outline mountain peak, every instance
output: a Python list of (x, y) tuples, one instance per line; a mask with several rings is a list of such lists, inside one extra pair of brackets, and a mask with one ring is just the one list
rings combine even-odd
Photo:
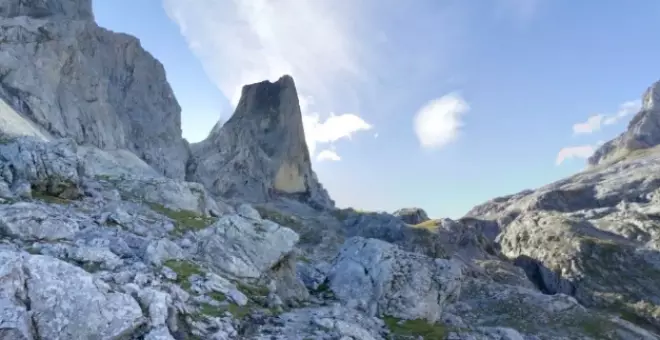
[(640, 110), (633, 118), (624, 132), (614, 139), (607, 142), (597, 149), (594, 153), (588, 160), (589, 165), (593, 166), (601, 164), (612, 163), (626, 157), (632, 152), (638, 150), (651, 148), (660, 145), (660, 81), (650, 86), (644, 93), (642, 97), (642, 105)]
[(191, 146), (194, 158), (190, 163), (188, 171), (190, 179), (204, 184), (216, 194), (227, 197), (238, 197), (256, 202), (266, 201), (274, 196), (293, 196), (301, 200), (325, 207), (335, 206), (327, 193), (321, 186), (312, 170), (310, 157), (305, 138), (299, 102), (294, 80), (291, 76), (285, 75), (275, 82), (265, 81), (243, 86), (241, 97), (233, 115), (222, 127), (213, 131), (205, 141)]

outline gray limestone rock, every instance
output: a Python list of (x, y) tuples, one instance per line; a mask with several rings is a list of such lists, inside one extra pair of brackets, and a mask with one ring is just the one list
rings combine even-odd
[(428, 216), (424, 210), (420, 208), (404, 208), (398, 210), (393, 213), (393, 215), (398, 217), (404, 222), (409, 224), (414, 225), (430, 220)]
[(645, 149), (651, 148), (660, 145), (660, 82), (656, 82), (646, 90), (642, 97), (642, 105), (640, 110), (633, 118), (630, 122), (626, 131), (614, 139), (605, 143), (596, 150), (592, 156), (588, 159), (588, 163), (593, 166), (600, 164), (604, 164), (611, 163), (641, 152)]
[[(159, 171), (169, 177), (183, 179), (188, 152), (187, 145), (181, 136), (180, 108), (166, 79), (163, 66), (142, 48), (138, 40), (132, 36), (112, 32), (99, 27), (93, 20), (91, 0), (1, 0), (0, 5), (0, 40), (3, 46), (0, 56), (0, 98), (16, 111), (2, 110), (8, 116), (1, 119), (17, 123), (0, 127), (4, 135), (15, 135), (26, 132), (32, 135), (70, 137), (80, 144), (90, 144), (103, 149), (128, 149)], [(15, 117), (16, 112), (23, 118)]]
[(84, 169), (76, 154), (77, 145), (72, 140), (66, 139), (49, 142), (44, 142), (31, 137), (21, 137), (0, 144), (0, 176), (5, 182), (10, 183), (15, 192), (23, 183), (29, 183), (31, 190), (41, 194), (71, 199), (78, 198), (81, 194), (81, 179), (84, 174)]
[(328, 274), (330, 287), (337, 297), (349, 306), (363, 311), (372, 316), (391, 316), (404, 319), (424, 319), (433, 322), (439, 319), (446, 301), (459, 294), (462, 272), (460, 264), (452, 260), (432, 259), (422, 255), (406, 252), (391, 244), (378, 240), (355, 237), (348, 240), (336, 258)]
[(235, 277), (250, 278), (258, 278), (266, 271), (270, 269), (292, 251), (299, 238), (297, 234), (290, 229), (267, 220), (258, 220), (247, 219), (238, 215), (227, 215), (222, 217), (211, 226), (194, 234), (198, 244), (198, 256), (211, 267)]
[(44, 18), (54, 16), (58, 16), (65, 17), (69, 19), (93, 19), (92, 6), (91, 1), (85, 0), (0, 0), (0, 17), (4, 17), (8, 18), (20, 16), (28, 16), (38, 18)]
[(304, 308), (285, 313), (276, 320), (271, 320), (260, 327), (250, 338), (257, 340), (293, 340), (316, 339), (346, 339), (369, 340), (385, 340), (387, 331), (382, 321), (377, 318), (365, 315), (355, 310), (337, 305), (329, 307)]
[(0, 297), (2, 308), (6, 313), (9, 304), (15, 311), (9, 322), (15, 324), (8, 334), (16, 334), (30, 340), (21, 317), (27, 307), (31, 316), (31, 334), (40, 339), (85, 339), (89, 338), (100, 339), (114, 339), (132, 336), (145, 321), (138, 303), (128, 295), (109, 291), (106, 286), (97, 281), (88, 273), (77, 267), (47, 256), (31, 255), (5, 251), (0, 251)]
[(613, 313), (635, 319), (637, 324), (655, 330), (660, 329), (660, 291), (653, 282), (660, 277), (660, 225), (658, 221), (657, 194), (660, 189), (660, 152), (651, 147), (642, 153), (631, 155), (609, 164), (603, 164), (535, 190), (529, 190), (513, 195), (494, 199), (471, 210), (468, 215), (473, 218), (495, 221), (502, 231), (496, 238), (502, 253), (523, 269), (538, 288), (547, 293), (562, 293), (572, 295), (584, 306), (605, 309)]
[(221, 128), (215, 130), (202, 142), (191, 145), (192, 157), (188, 168), (189, 180), (202, 183), (213, 193), (224, 197), (239, 198), (253, 202), (263, 202), (271, 199), (278, 195), (294, 197), (319, 207), (331, 208), (334, 204), (312, 170), (310, 158), (305, 139), (297, 92), (293, 79), (289, 76), (284, 76), (274, 83), (266, 81), (260, 83), (244, 86), (241, 98), (233, 115)]
[(9, 205), (0, 205), (0, 235), (2, 235), (19, 238), (25, 240), (48, 240), (53, 241), (67, 239), (72, 239), (76, 233), (80, 230), (80, 225), (78, 221), (68, 216), (63, 216), (59, 210), (50, 208), (46, 206), (34, 203), (23, 202), (19, 202)]

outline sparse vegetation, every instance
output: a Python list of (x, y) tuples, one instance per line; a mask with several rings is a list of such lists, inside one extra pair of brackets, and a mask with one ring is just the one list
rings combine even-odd
[(415, 225), (412, 227), (425, 229), (430, 231), (434, 231), (438, 225), (438, 221), (436, 220), (429, 220), (425, 221)]
[(37, 191), (33, 191), (32, 193), (32, 197), (39, 200), (52, 204), (58, 204), (62, 205), (67, 204), (71, 202), (70, 200), (65, 199), (55, 196), (43, 192)]
[(195, 231), (203, 229), (214, 223), (215, 219), (208, 217), (206, 217), (196, 212), (185, 210), (172, 210), (160, 204), (154, 203), (149, 203), (150, 208), (155, 211), (166, 216), (175, 222), (175, 228), (172, 232), (178, 235), (182, 235), (189, 231)]
[(263, 219), (269, 220), (278, 224), (289, 228), (299, 234), (300, 240), (301, 243), (310, 244), (319, 244), (322, 240), (322, 235), (320, 231), (316, 229), (307, 227), (298, 219), (271, 209), (260, 206), (255, 206), (255, 208), (259, 213)]
[(188, 291), (190, 290), (191, 286), (189, 279), (192, 275), (202, 275), (203, 273), (202, 269), (198, 266), (190, 261), (180, 260), (168, 260), (163, 264), (173, 270), (177, 275), (175, 282), (181, 286), (184, 289)]
[(261, 285), (252, 285), (240, 282), (235, 282), (235, 284), (238, 289), (249, 297), (263, 296), (267, 296), (269, 294), (269, 290), (268, 287)]
[(402, 320), (389, 316), (384, 316), (384, 320), (391, 333), (393, 339), (416, 339), (421, 336), (424, 339), (436, 339), (438, 340), (447, 339), (449, 332), (448, 328), (444, 325), (439, 323), (429, 323), (428, 321), (420, 319), (414, 320)]
[(208, 296), (217, 301), (222, 302), (227, 300), (226, 296), (222, 293), (218, 292), (210, 292), (210, 293), (207, 294), (210, 295)]
[(288, 227), (297, 232), (298, 232), (304, 228), (303, 224), (297, 219), (287, 215), (281, 213), (275, 210), (270, 209), (260, 206), (253, 207), (258, 211), (262, 218), (272, 221), (283, 226)]

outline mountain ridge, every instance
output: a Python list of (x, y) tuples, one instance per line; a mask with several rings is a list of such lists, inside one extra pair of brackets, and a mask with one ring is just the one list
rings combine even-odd
[[(660, 191), (660, 152), (649, 147), (613, 163), (610, 151), (602, 152), (604, 161), (589, 170), (533, 190), (494, 199), (472, 209), (463, 219), (430, 219), (421, 208), (405, 208), (391, 214), (338, 209), (313, 172), (294, 81), (291, 76), (244, 86), (235, 114), (224, 124), (218, 123), (204, 141), (190, 145), (181, 137), (179, 108), (159, 62), (140, 47), (136, 38), (103, 30), (93, 20), (90, 0), (0, 0), (0, 102), (0, 173), (0, 339), (227, 340), (395, 340), (426, 339), (479, 340), (660, 339)], [(655, 140), (656, 98), (653, 94), (619, 140)]]

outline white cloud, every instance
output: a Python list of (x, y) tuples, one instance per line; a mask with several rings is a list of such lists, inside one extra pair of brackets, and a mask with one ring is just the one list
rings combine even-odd
[(322, 123), (318, 114), (309, 114), (302, 117), (308, 147), (310, 154), (314, 154), (317, 144), (323, 144), (332, 143), (341, 139), (350, 139), (353, 134), (360, 131), (365, 131), (374, 128), (358, 116), (354, 114), (348, 114), (336, 115), (332, 114)]
[(321, 151), (316, 158), (319, 162), (327, 160), (332, 161), (339, 161), (341, 158), (337, 154), (336, 152), (332, 150), (327, 149)]
[(603, 123), (606, 125), (610, 125), (615, 123), (621, 119), (638, 112), (641, 108), (641, 100), (636, 100), (634, 101), (629, 101), (624, 103), (620, 105), (619, 110), (614, 114), (606, 118)]
[(585, 159), (589, 157), (594, 153), (595, 149), (592, 145), (582, 145), (580, 146), (574, 146), (562, 148), (559, 152), (556, 159), (556, 165), (560, 165), (568, 159), (575, 158), (580, 158)]
[(429, 102), (418, 111), (413, 120), (414, 130), (422, 147), (427, 148), (440, 148), (456, 139), (463, 124), (461, 118), (470, 108), (466, 102), (459, 94), (454, 92)]
[(641, 107), (641, 100), (637, 100), (633, 101), (627, 101), (620, 105), (618, 111), (612, 114), (597, 114), (588, 118), (586, 122), (573, 124), (573, 134), (589, 134), (597, 131), (601, 129), (602, 125), (611, 125), (616, 123), (626, 117), (639, 111)]
[(573, 130), (574, 134), (587, 134), (592, 133), (599, 130), (604, 117), (605, 116), (601, 114), (590, 116), (585, 123), (577, 123), (573, 125)]

